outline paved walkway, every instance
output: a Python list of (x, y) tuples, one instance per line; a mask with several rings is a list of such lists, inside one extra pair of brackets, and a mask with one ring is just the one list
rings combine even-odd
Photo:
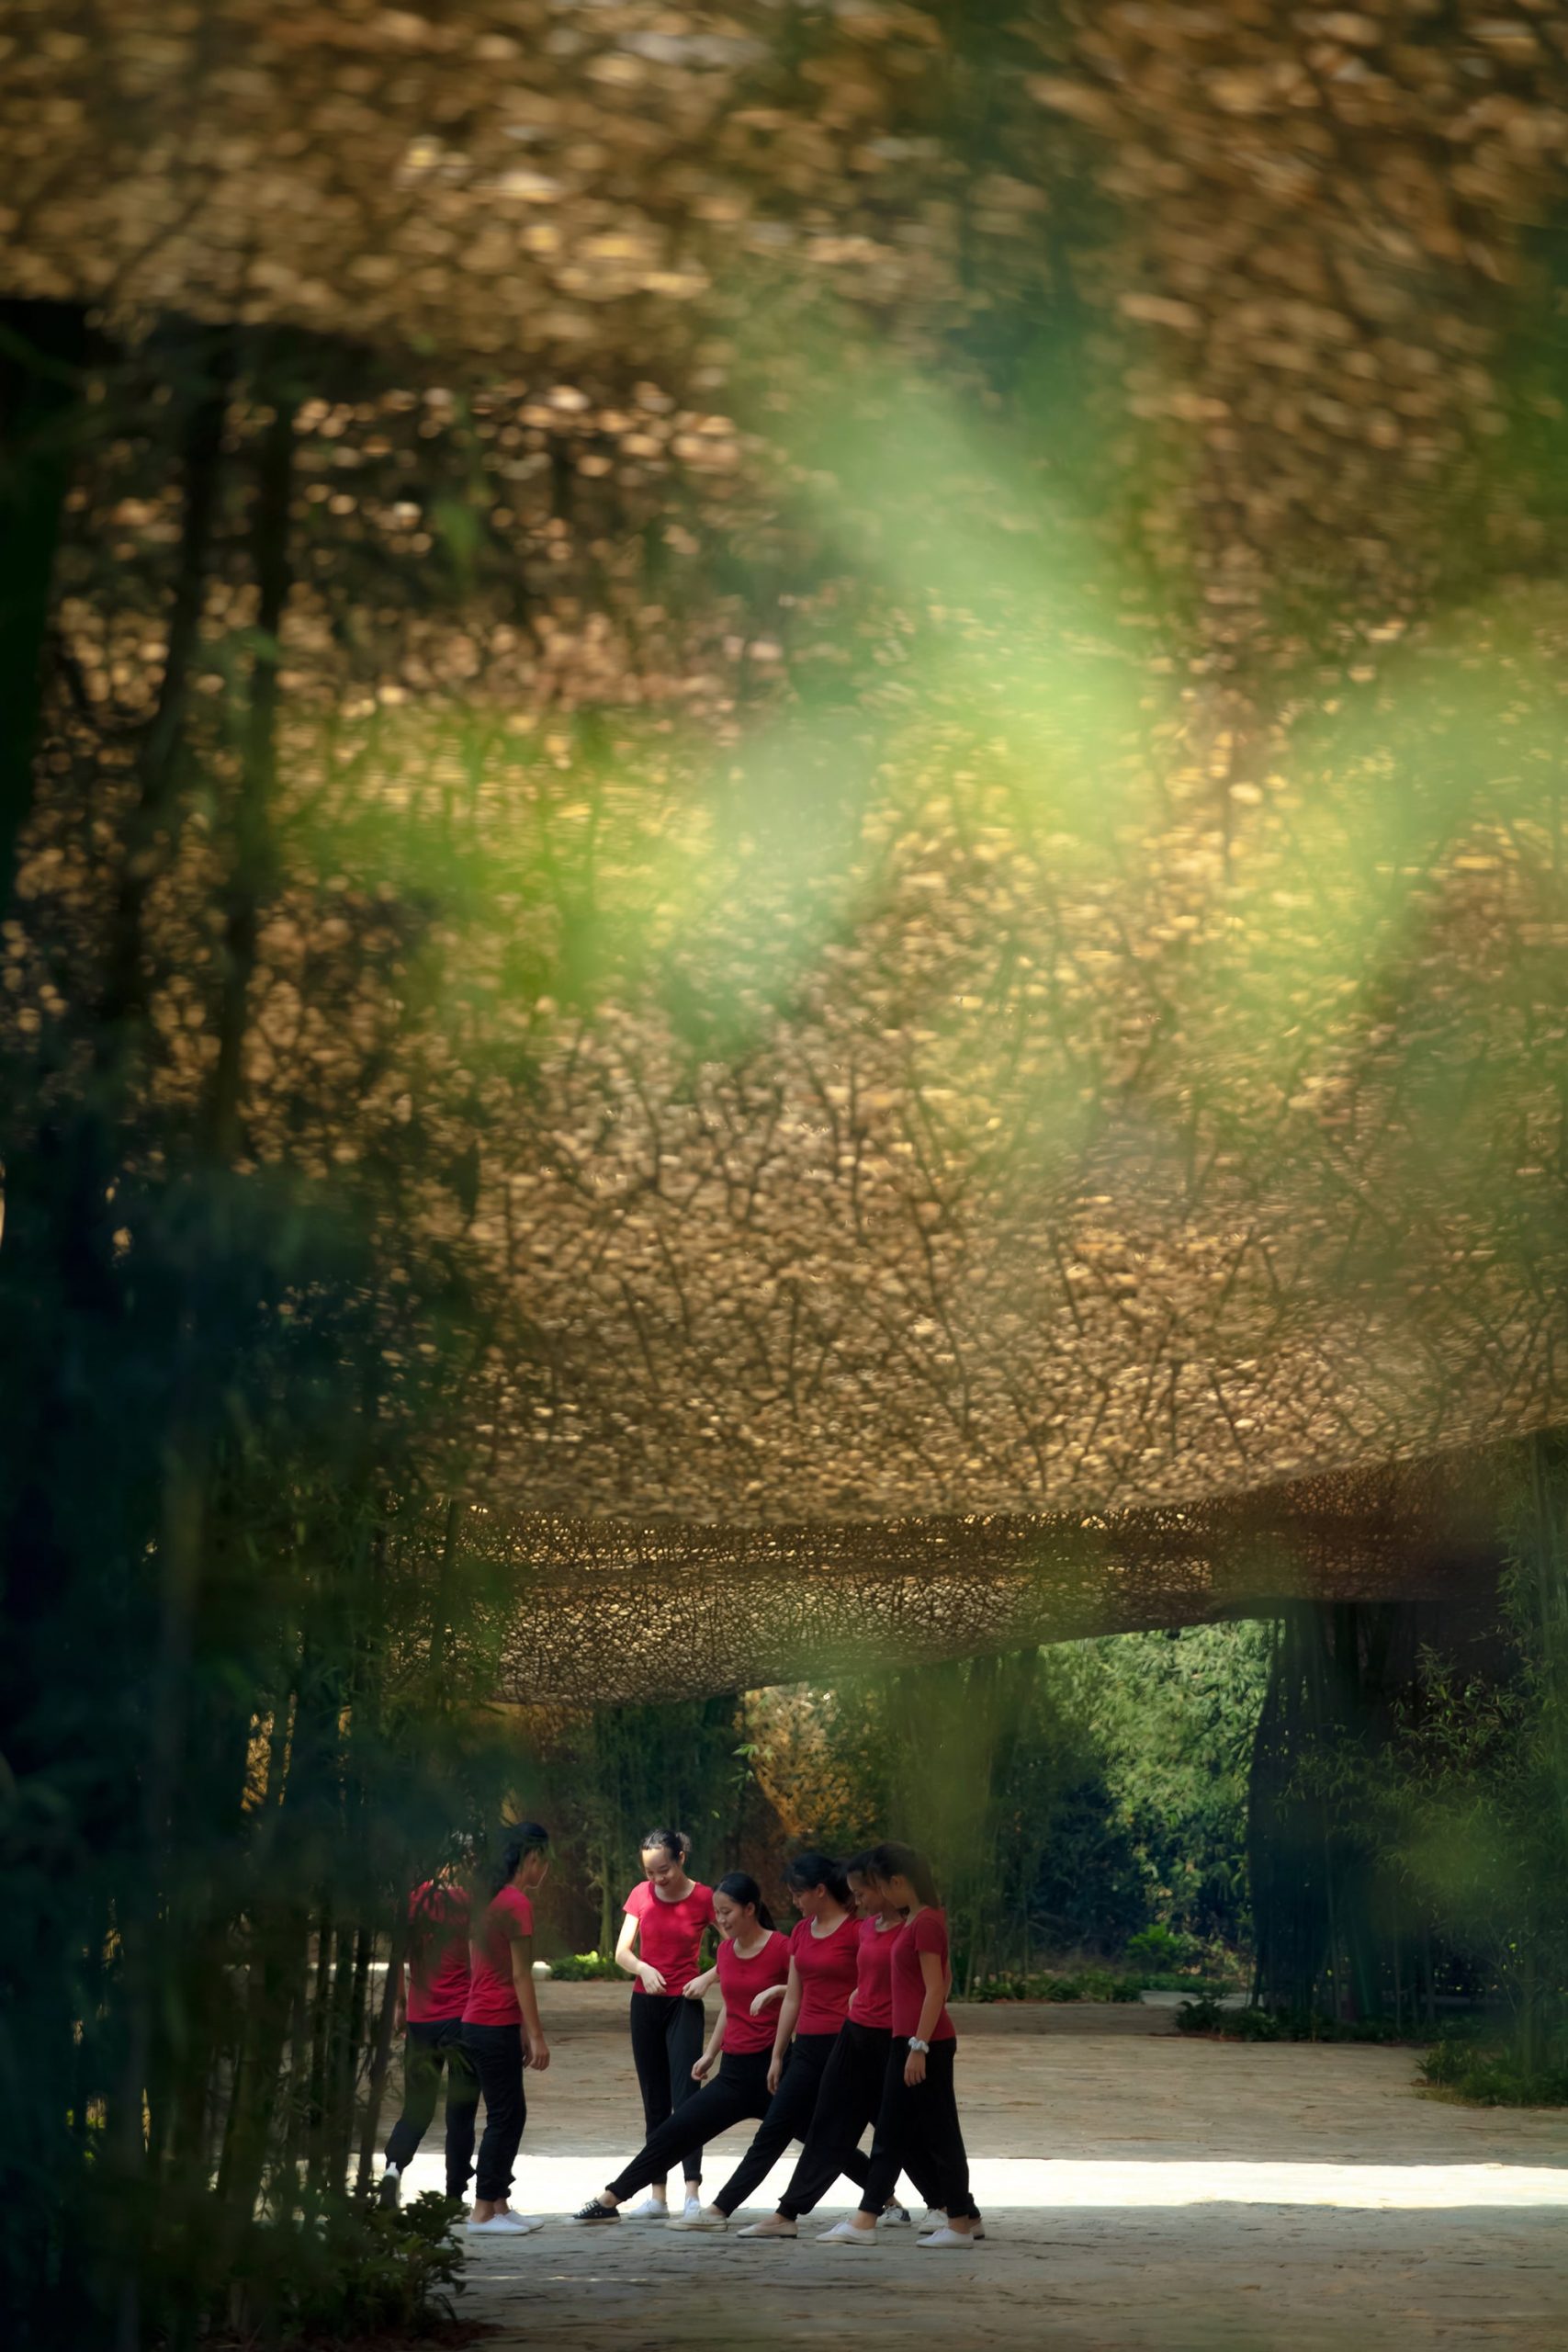
[[(624, 1995), (613, 1986), (544, 1986), (541, 1996), (555, 2059), (544, 2078), (529, 2077), (531, 2115), (514, 2202), (550, 2220), (545, 2231), (515, 2242), (472, 2241), (464, 2313), (498, 2325), (492, 2352), (615, 2346), (619, 2352), (846, 2343), (863, 2352), (911, 2336), (925, 2347), (1060, 2347), (1060, 2352), (1568, 2352), (1568, 2113), (1471, 2110), (1418, 2096), (1409, 2051), (1190, 2042), (1170, 2034), (1168, 2013), (1078, 2008), (959, 2012), (961, 2108), (990, 2237), (970, 2255), (922, 2254), (902, 2232), (864, 2250), (689, 2236), (627, 2223), (589, 2232), (560, 2218), (634, 2150), (639, 2111), (625, 2042)], [(745, 2130), (713, 2146), (706, 2169), (715, 2186), (745, 2143)], [(440, 2185), (434, 2136), (410, 2187)], [(753, 2208), (766, 2211), (787, 2169), (781, 2165)]]

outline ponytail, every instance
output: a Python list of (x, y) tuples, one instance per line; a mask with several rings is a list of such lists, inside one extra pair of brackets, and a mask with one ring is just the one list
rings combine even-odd
[(786, 1884), (797, 1893), (824, 1886), (841, 1908), (851, 1908), (852, 1899), (843, 1865), (819, 1852), (808, 1850), (787, 1862), (784, 1871)]
[(536, 1822), (525, 1821), (503, 1826), (499, 1841), (480, 1878), (486, 1900), (491, 1900), (511, 1883), (524, 1857), (532, 1852), (547, 1852), (549, 1841), (547, 1829)]
[(929, 1862), (919, 1850), (900, 1842), (887, 1841), (874, 1847), (867, 1859), (871, 1871), (885, 1885), (893, 1875), (902, 1877), (912, 1886), (922, 1905), (939, 1906), (940, 1895)]
[(774, 1930), (774, 1921), (762, 1897), (759, 1883), (749, 1872), (738, 1871), (727, 1874), (717, 1882), (714, 1891), (740, 1906), (754, 1908), (760, 1925), (767, 1930)]

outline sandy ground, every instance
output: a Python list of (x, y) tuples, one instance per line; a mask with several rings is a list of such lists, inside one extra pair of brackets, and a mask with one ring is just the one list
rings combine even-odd
[[(625, 1994), (596, 1985), (541, 1989), (554, 2064), (530, 2085), (530, 2117), (513, 2202), (548, 2225), (514, 2242), (471, 2241), (463, 2313), (498, 2325), (493, 2352), (615, 2346), (618, 2352), (850, 2343), (872, 2352), (903, 2339), (952, 2348), (1054, 2346), (1069, 2352), (1568, 2352), (1568, 2113), (1471, 2110), (1419, 2096), (1409, 2051), (1190, 2042), (1171, 2034), (1168, 2011), (1080, 2008), (958, 2011), (960, 2100), (988, 2243), (951, 2256), (918, 2250), (908, 2232), (888, 2233), (867, 2249), (691, 2237), (640, 2224), (582, 2230), (563, 2216), (636, 2148), (639, 2110), (625, 2039)], [(438, 2122), (410, 2178), (409, 2192), (440, 2185)], [(705, 2171), (716, 2186), (746, 2143), (746, 2129), (710, 2148)], [(766, 2211), (788, 2171), (781, 2165), (752, 2208)], [(823, 2227), (850, 2199), (823, 2207)]]

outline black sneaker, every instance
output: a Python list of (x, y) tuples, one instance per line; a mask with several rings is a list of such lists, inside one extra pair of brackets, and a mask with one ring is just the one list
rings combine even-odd
[(588, 2223), (618, 2222), (621, 2217), (617, 2208), (604, 2206), (596, 2199), (590, 2199), (573, 2218), (579, 2222)]

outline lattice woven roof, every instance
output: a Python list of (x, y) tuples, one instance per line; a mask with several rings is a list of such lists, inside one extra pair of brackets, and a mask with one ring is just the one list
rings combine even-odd
[[(765, 537), (776, 453), (717, 416), (745, 306), (733, 265), (788, 254), (920, 357), (1046, 284), (1062, 189), (1097, 176), (1103, 333), (1128, 339), (1122, 417), (1151, 430), (1148, 540), (1190, 556), (1198, 616), (1179, 650), (982, 558), (1001, 585), (933, 616), (931, 583), (971, 561), (970, 507), (1005, 534), (1021, 519), (951, 452), (903, 498), (937, 517), (934, 574), (886, 527), (875, 686), (854, 721), (780, 719), (763, 760), (706, 776), (630, 739), (588, 785), (557, 753), (497, 752), (470, 797), (474, 854), (525, 868), (500, 922), (468, 941), (470, 1040), (445, 1046), (444, 1099), (483, 1102), (470, 1177), (430, 1222), (479, 1244), (501, 1302), (471, 1486), (535, 1595), (512, 1646), (511, 1695), (617, 1695), (747, 1682), (862, 1653), (916, 1655), (1204, 1615), (1287, 1588), (1351, 1596), (1420, 1589), (1482, 1559), (1440, 1461), (1563, 1418), (1562, 1149), (1568, 933), (1554, 766), (1564, 621), (1527, 491), (1483, 465), (1506, 400), (1491, 370), (1525, 204), (1554, 200), (1563, 148), (1552, 25), (1409, 51), (1389, 10), (1274, 26), (1238, 7), (1145, 37), (1130, 9), (1045, 19), (980, 158), (930, 112), (958, 34), (942, 10), (826, 11), (807, 60), (780, 62), (767, 12), (468, 5), (427, 12), (235, 1), (204, 11), (115, 0), (88, 39), (21, 6), (5, 107), (12, 291), (342, 331), (522, 371), (516, 435), (595, 432), (588, 480), (727, 480)], [(635, 673), (631, 628), (606, 592), (603, 632), (565, 600), (526, 652), (481, 618), (462, 691), (495, 711), (587, 707), (616, 629), (615, 707), (696, 711), (727, 760), (746, 729), (725, 667), (778, 663), (786, 603), (660, 659), (693, 690)], [(311, 1059), (330, 1092), (334, 1041), (266, 1012), (300, 997), (282, 932), (265, 956), (250, 1075), (262, 1158), (269, 1097)], [(1452, 517), (1470, 498), (1497, 562), (1459, 625), (1434, 626)], [(284, 642), (312, 712), (339, 690), (320, 609), (298, 602)], [(511, 949), (559, 977), (578, 924), (594, 932), (592, 987), (518, 986)], [(444, 773), (438, 718), (415, 696), (395, 757)], [(1341, 600), (1325, 654), (1280, 612), (1308, 591)], [(336, 773), (301, 724), (291, 775), (318, 801)], [(604, 387), (641, 370), (674, 390), (624, 415)], [(834, 658), (834, 605), (821, 597), (802, 661)], [(791, 795), (827, 774), (829, 813), (796, 825)], [(412, 1080), (396, 1067), (365, 1116), (392, 1121)], [(1445, 189), (1431, 156), (1460, 140), (1477, 151)], [(330, 1120), (288, 1148), (333, 1165)]]

